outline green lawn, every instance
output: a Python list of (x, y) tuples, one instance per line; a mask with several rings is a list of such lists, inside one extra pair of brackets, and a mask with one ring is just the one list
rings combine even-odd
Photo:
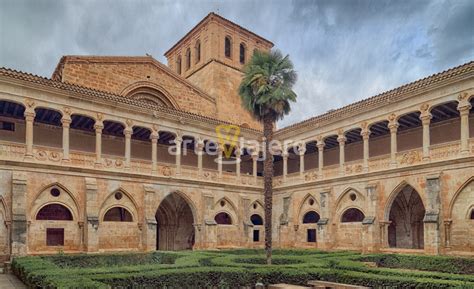
[[(474, 288), (474, 258), (466, 258), (398, 255), (381, 254), (367, 255), (351, 252), (325, 252), (314, 250), (274, 250), (274, 265), (264, 265), (265, 259), (263, 250), (229, 250), (227, 251), (194, 251), (115, 254), (99, 255), (62, 255), (23, 257), (14, 259), (12, 266), (16, 275), (32, 288), (168, 288), (237, 288), (241, 286), (253, 286), (256, 282), (304, 284), (308, 281), (318, 279), (345, 283), (365, 285), (376, 288)], [(378, 267), (367, 266), (364, 262), (376, 262)]]

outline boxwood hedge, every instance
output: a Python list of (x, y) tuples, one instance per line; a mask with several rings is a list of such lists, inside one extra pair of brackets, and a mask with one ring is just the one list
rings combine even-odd
[[(274, 250), (274, 265), (265, 265), (264, 251), (260, 250), (230, 250), (228, 251), (200, 251), (137, 253), (89, 255), (65, 255), (22, 257), (14, 259), (12, 265), (15, 274), (30, 288), (207, 288), (228, 288), (251, 287), (260, 281), (265, 284), (276, 283), (288, 283), (304, 285), (310, 280), (323, 280), (362, 285), (377, 288), (474, 288), (473, 259), (463, 258), (379, 254), (367, 255), (351, 252), (326, 252), (314, 250)], [(375, 268), (367, 266), (364, 262), (374, 262), (379, 265)]]

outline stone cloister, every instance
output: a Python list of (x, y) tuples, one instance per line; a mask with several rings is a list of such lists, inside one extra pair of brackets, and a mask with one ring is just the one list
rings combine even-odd
[[(53, 253), (61, 250), (68, 253), (84, 252), (137, 251), (229, 248), (262, 248), (264, 243), (262, 161), (262, 130), (242, 112), (236, 91), (246, 57), (237, 58), (241, 42), (252, 49), (271, 49), (272, 43), (215, 14), (210, 14), (167, 53), (169, 68), (150, 57), (123, 57), (65, 56), (60, 62), (51, 79), (3, 68), (0, 72), (0, 257), (6, 259), (13, 255)], [(282, 248), (317, 248), (325, 250), (346, 249), (368, 252), (405, 252), (474, 255), (474, 63), (470, 62), (347, 106), (275, 131), (275, 138), (279, 144), (273, 157), (275, 166), (273, 224), (274, 246)], [(233, 124), (240, 128), (239, 143), (220, 143), (215, 127), (222, 124)], [(189, 67), (177, 73), (177, 57), (183, 59), (188, 47), (198, 40), (200, 57), (192, 55)], [(220, 35), (214, 41), (200, 41), (214, 35)], [(220, 43), (229, 38), (234, 41)]]

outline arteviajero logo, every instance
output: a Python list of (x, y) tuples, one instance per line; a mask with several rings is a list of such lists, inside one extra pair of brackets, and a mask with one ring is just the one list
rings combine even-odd
[[(240, 127), (236, 125), (224, 124), (216, 126), (215, 130), (216, 132), (219, 146), (222, 148), (224, 155), (226, 159), (230, 159), (235, 148), (238, 144), (240, 133)], [(234, 160), (229, 162), (235, 162)]]

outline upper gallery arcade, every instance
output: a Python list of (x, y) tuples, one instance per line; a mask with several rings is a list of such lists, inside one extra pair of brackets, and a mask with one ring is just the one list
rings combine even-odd
[[(271, 42), (212, 12), (166, 52), (167, 66), (150, 57), (88, 56), (63, 56), (50, 79), (4, 68), (0, 70), (0, 259), (11, 255), (55, 252), (60, 249), (66, 252), (98, 252), (124, 250), (142, 251), (263, 246), (263, 215), (261, 125), (241, 107), (237, 91), (243, 68), (255, 49), (268, 51), (274, 46)], [(474, 62), (470, 62), (276, 131), (274, 136), (282, 144), (274, 158), (274, 240), (277, 247), (301, 247), (379, 251), (415, 252), (433, 254), (474, 254)], [(214, 128), (222, 123), (239, 125), (243, 141), (226, 155), (230, 143), (220, 145)]]

